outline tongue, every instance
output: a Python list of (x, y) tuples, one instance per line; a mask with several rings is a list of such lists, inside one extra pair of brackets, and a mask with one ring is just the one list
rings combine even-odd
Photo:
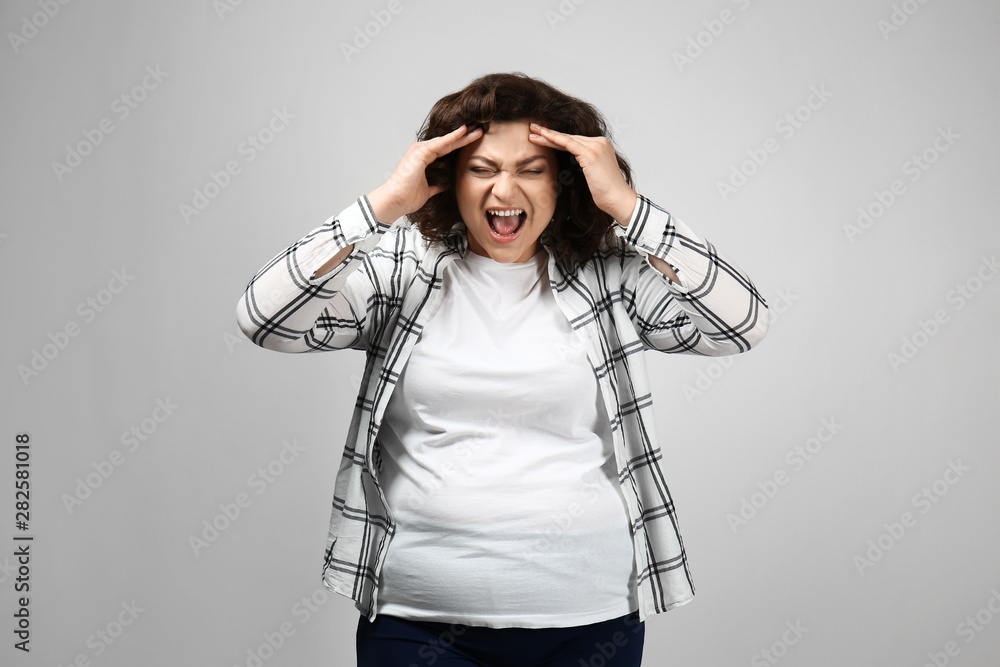
[(494, 229), (501, 235), (510, 235), (517, 229), (520, 219), (520, 215), (511, 215), (507, 216), (492, 216)]

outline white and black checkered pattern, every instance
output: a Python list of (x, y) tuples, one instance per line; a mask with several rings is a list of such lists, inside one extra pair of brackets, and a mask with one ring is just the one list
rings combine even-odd
[[(622, 255), (600, 251), (583, 267), (570, 272), (550, 255), (548, 269), (555, 300), (582, 341), (595, 370), (610, 418), (620, 482), (631, 521), (641, 619), (690, 601), (694, 590), (671, 496), (660, 467), (661, 453), (654, 428), (652, 401), (643, 350), (718, 356), (746, 352), (763, 339), (769, 323), (766, 303), (748, 276), (682, 222), (640, 195), (629, 223), (615, 232)], [(389, 396), (424, 325), (439, 306), (445, 266), (469, 251), (463, 223), (457, 222), (444, 244), (427, 244), (414, 226), (393, 226), (377, 221), (365, 196), (276, 256), (251, 280), (239, 302), (237, 316), (242, 330), (258, 346), (285, 352), (310, 352), (352, 348), (366, 351), (366, 365), (337, 478), (322, 576), (328, 588), (355, 600), (357, 608), (371, 620), (375, 617), (378, 575), (395, 526), (378, 482), (379, 456), (378, 430)], [(356, 247), (344, 262), (317, 279), (314, 271), (352, 242)], [(650, 264), (646, 254), (653, 254), (672, 266), (683, 284), (674, 284)], [(543, 233), (543, 245), (552, 241)]]

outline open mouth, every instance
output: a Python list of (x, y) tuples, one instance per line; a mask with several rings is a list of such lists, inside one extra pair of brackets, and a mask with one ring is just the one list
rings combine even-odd
[(488, 209), (485, 214), (494, 239), (502, 242), (512, 240), (517, 237), (526, 222), (527, 214), (521, 209)]

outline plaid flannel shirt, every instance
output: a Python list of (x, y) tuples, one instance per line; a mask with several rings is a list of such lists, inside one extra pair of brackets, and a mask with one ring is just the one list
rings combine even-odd
[[(682, 222), (640, 195), (627, 226), (615, 225), (615, 239), (622, 254), (602, 251), (583, 267), (570, 272), (550, 254), (547, 273), (556, 302), (583, 343), (594, 369), (611, 423), (619, 483), (627, 505), (635, 555), (640, 619), (691, 601), (694, 589), (674, 507), (660, 464), (662, 456), (655, 431), (652, 398), (643, 355), (644, 350), (717, 356), (746, 352), (764, 337), (769, 323), (766, 303), (748, 276)], [(381, 467), (378, 432), (388, 399), (423, 328), (440, 303), (445, 267), (468, 251), (463, 222), (457, 222), (444, 243), (426, 244), (415, 226), (377, 222), (368, 199), (364, 196), (276, 256), (252, 278), (238, 304), (236, 317), (243, 332), (258, 346), (284, 352), (311, 352), (351, 348), (366, 351), (366, 365), (336, 480), (322, 574), (326, 587), (350, 598), (371, 621), (375, 619), (379, 574), (396, 525), (377, 476)], [(345, 261), (320, 277), (314, 271), (352, 242), (355, 247)], [(659, 257), (673, 268), (682, 284), (675, 284), (654, 268), (647, 255)], [(552, 240), (544, 233), (540, 241), (547, 246)]]

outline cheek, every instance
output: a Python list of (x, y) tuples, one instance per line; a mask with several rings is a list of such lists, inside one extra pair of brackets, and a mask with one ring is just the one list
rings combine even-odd
[(466, 211), (471, 207), (475, 207), (475, 196), (467, 180), (461, 178), (456, 181), (455, 188), (455, 194), (457, 203), (460, 211)]
[(534, 191), (534, 198), (536, 202), (536, 206), (541, 209), (548, 211), (555, 209), (558, 193), (556, 182), (554, 181), (547, 183), (539, 183), (537, 187)]
[(467, 226), (474, 228), (485, 227), (487, 223), (481, 214), (481, 210), (482, 193), (475, 188), (475, 184), (466, 183), (464, 187), (456, 184), (456, 197), (458, 209), (460, 216)]

